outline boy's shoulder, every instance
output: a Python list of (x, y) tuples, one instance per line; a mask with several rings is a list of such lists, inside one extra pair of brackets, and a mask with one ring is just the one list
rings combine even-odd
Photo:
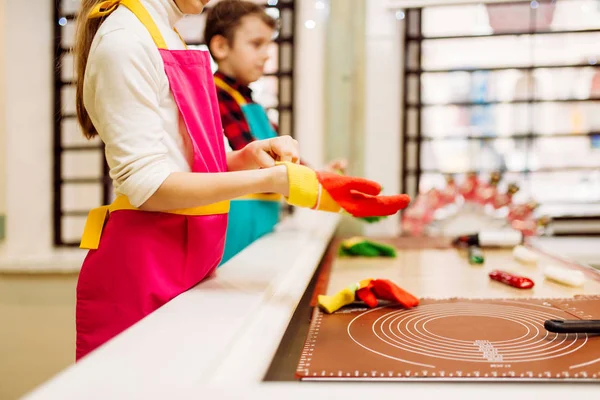
[(226, 88), (221, 87), (218, 83), (216, 86), (219, 99), (234, 100), (234, 95), (230, 92), (234, 91), (242, 95), (247, 102), (254, 102), (252, 94), (252, 89), (247, 86), (241, 84), (234, 78), (228, 76), (218, 71), (214, 73), (215, 82), (217, 79), (223, 82), (226, 86)]

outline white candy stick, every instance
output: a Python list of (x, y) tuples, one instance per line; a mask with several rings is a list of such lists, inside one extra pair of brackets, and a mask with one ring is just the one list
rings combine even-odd
[(540, 256), (535, 252), (521, 245), (514, 246), (513, 253), (514, 258), (521, 262), (534, 264), (538, 262)]
[(583, 286), (585, 281), (585, 275), (581, 271), (564, 268), (554, 265), (547, 265), (544, 270), (544, 274), (547, 279), (569, 286), (578, 287)]

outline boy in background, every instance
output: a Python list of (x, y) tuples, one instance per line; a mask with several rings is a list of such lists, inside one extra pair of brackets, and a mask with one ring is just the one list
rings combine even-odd
[[(204, 39), (218, 68), (214, 75), (224, 133), (232, 149), (238, 151), (254, 140), (270, 139), (277, 136), (276, 128), (270, 123), (264, 109), (253, 100), (249, 85), (262, 77), (265, 65), (269, 57), (268, 51), (273, 39), (276, 27), (276, 20), (266, 13), (263, 6), (249, 1), (237, 0), (222, 0), (209, 10), (204, 33)], [(228, 260), (258, 238), (272, 231), (279, 219), (281, 200), (280, 195), (264, 194), (255, 194), (231, 202), (225, 251), (222, 263)], [(327, 164), (327, 170), (344, 171), (347, 164), (343, 159)]]

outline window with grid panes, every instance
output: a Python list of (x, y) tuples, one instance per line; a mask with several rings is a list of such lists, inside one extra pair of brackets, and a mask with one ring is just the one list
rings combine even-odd
[(500, 190), (505, 190), (508, 183), (515, 181), (521, 188), (514, 198), (515, 203), (536, 200), (540, 205), (537, 214), (547, 214), (554, 218), (597, 219), (600, 215), (600, 80), (600, 2), (596, 0), (535, 0), (521, 2), (464, 4), (411, 8), (397, 11), (396, 18), (402, 21), (404, 53), (402, 113), (403, 117), (402, 164), (402, 187), (411, 195), (445, 184), (444, 174), (454, 174), (460, 182), (466, 172), (477, 171), (485, 181), (493, 170), (504, 173)]
[[(76, 118), (75, 105), (75, 88), (74, 63), (72, 49), (74, 43), (75, 21), (81, 0), (55, 0), (54, 19), (54, 51), (56, 63), (54, 73), (54, 168), (53, 172), (54, 190), (53, 221), (54, 225), (54, 242), (56, 246), (78, 246), (88, 212), (92, 208), (113, 201), (112, 185), (104, 157), (102, 142), (97, 138), (89, 141), (82, 135)], [(279, 126), (279, 134), (293, 135), (293, 82), (295, 17), (294, 10), (295, 0), (253, 0), (266, 6), (267, 12), (278, 20), (278, 27), (264, 77), (252, 84), (255, 100), (266, 108), (269, 118)], [(190, 48), (205, 48), (203, 36), (205, 13), (195, 16), (187, 16), (176, 26)]]

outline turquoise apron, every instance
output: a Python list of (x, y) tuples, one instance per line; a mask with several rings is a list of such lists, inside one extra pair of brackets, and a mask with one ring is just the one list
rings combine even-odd
[[(272, 232), (279, 219), (282, 197), (278, 194), (255, 194), (231, 200), (225, 247), (221, 265), (226, 262), (256, 240), (268, 233)], [(270, 122), (263, 107), (255, 103), (248, 103), (241, 94), (219, 78), (215, 77), (215, 85), (230, 94), (240, 107), (249, 126), (251, 134), (258, 140), (269, 139), (278, 136)]]

